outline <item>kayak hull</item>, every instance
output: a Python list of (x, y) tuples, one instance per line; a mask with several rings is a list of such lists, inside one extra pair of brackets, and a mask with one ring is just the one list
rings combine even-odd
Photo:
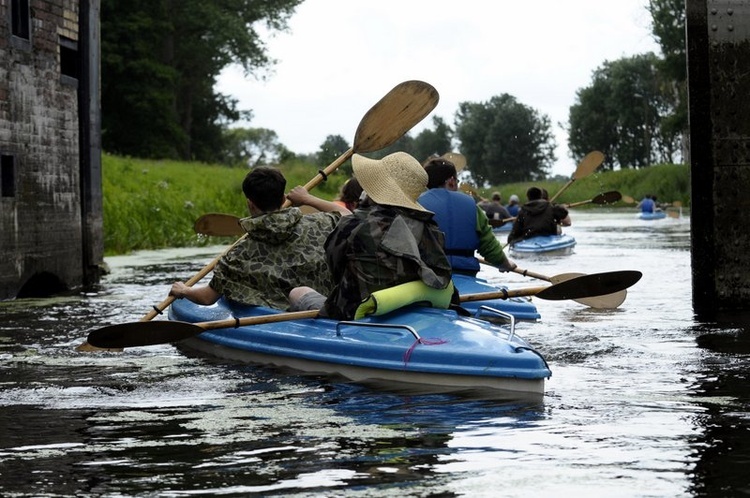
[[(207, 330), (194, 337), (177, 343), (180, 349), (229, 360), (282, 367), (309, 374), (321, 374), (399, 391), (430, 392), (489, 391), (507, 393), (543, 394), (545, 380), (551, 373), (543, 357), (524, 340), (516, 335), (513, 327), (494, 325), (486, 321), (458, 316), (454, 311), (410, 306), (381, 316), (365, 318), (359, 321), (343, 322), (322, 318), (277, 322), (234, 328)], [(169, 319), (193, 323), (279, 313), (273, 309), (240, 305), (220, 299), (215, 305), (200, 306), (185, 300), (174, 301), (169, 310)]]
[(647, 212), (642, 212), (637, 215), (638, 218), (644, 220), (656, 220), (665, 218), (667, 216), (665, 211), (656, 211), (651, 213)]

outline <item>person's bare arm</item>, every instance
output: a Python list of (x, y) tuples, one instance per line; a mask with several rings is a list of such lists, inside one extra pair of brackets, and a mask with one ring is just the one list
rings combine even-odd
[(210, 305), (214, 303), (219, 299), (220, 295), (219, 293), (209, 286), (194, 287), (190, 287), (181, 282), (174, 282), (169, 293), (179, 299), (186, 298), (193, 302), (203, 305)]
[(323, 200), (311, 194), (302, 186), (297, 186), (290, 191), (287, 195), (287, 197), (293, 206), (307, 205), (323, 212), (339, 212), (343, 215), (347, 215), (351, 214), (351, 211), (345, 207), (330, 201)]

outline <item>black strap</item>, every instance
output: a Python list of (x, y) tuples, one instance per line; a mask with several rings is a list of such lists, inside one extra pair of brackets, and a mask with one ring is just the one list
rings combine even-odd
[(324, 182), (327, 181), (328, 176), (327, 175), (324, 170), (318, 170), (318, 172), (322, 177)]

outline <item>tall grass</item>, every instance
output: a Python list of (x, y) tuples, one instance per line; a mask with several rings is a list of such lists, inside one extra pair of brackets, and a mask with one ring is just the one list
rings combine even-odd
[[(103, 159), (103, 193), (104, 247), (106, 255), (123, 254), (134, 250), (194, 246), (234, 241), (198, 236), (193, 229), (194, 221), (204, 214), (214, 212), (233, 214), (242, 217), (247, 216), (246, 202), (240, 186), (248, 170), (243, 169), (189, 162), (142, 160), (104, 154)], [(576, 181), (558, 198), (557, 202), (575, 202), (590, 199), (605, 191), (617, 190), (638, 200), (647, 194), (656, 195), (661, 202), (681, 201), (685, 207), (689, 205), (689, 177), (687, 165), (660, 165), (645, 169), (597, 173)], [(279, 166), (287, 180), (287, 191), (297, 185), (304, 185), (316, 175), (318, 167), (298, 161)], [(329, 200), (334, 199), (347, 177), (339, 171), (329, 176), (328, 180), (319, 184), (313, 192), (318, 196)], [(478, 190), (482, 196), (489, 197), (493, 191), (500, 191), (505, 202), (515, 192), (524, 202), (526, 189), (533, 183), (514, 183)], [(552, 196), (563, 186), (564, 182), (539, 182), (534, 184), (547, 189)]]
[[(248, 171), (243, 169), (196, 163), (145, 160), (105, 155), (103, 157), (103, 199), (104, 247), (106, 255), (121, 254), (136, 250), (172, 247), (199, 246), (217, 242), (195, 234), (193, 227), (195, 220), (205, 213), (216, 212), (232, 214), (243, 217), (248, 215), (245, 198), (241, 189), (242, 181)], [(305, 185), (317, 172), (316, 167), (303, 163), (293, 163), (279, 168), (287, 179), (287, 190), (297, 185)], [(333, 199), (347, 177), (335, 173), (315, 189), (316, 195), (328, 199)]]

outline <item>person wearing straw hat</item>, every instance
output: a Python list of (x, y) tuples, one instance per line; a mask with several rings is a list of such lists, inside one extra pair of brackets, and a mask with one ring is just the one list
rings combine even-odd
[(453, 272), (474, 276), (479, 272), (480, 264), (474, 253), (478, 251), (484, 259), (502, 271), (511, 271), (516, 267), (515, 263), (508, 259), (493, 232), (484, 210), (475, 203), (472, 197), (458, 191), (457, 171), (453, 163), (441, 158), (429, 160), (424, 167), (429, 179), (428, 190), (419, 197), (420, 204), (435, 213), (435, 220), (445, 235), (445, 250), (451, 263)]
[(290, 296), (291, 310), (321, 309), (321, 315), (341, 320), (349, 320), (355, 316), (357, 308), (375, 292), (418, 280), (430, 288), (444, 290), (452, 286), (451, 267), (443, 249), (444, 238), (431, 213), (417, 202), (418, 197), (426, 190), (428, 177), (424, 169), (416, 159), (404, 152), (396, 152), (381, 159), (371, 159), (358, 154), (353, 155), (352, 162), (354, 173), (365, 193), (367, 207), (358, 209), (350, 216), (344, 216), (325, 242), (327, 262), (333, 278), (334, 290), (326, 297), (310, 287), (300, 287), (292, 290)]

